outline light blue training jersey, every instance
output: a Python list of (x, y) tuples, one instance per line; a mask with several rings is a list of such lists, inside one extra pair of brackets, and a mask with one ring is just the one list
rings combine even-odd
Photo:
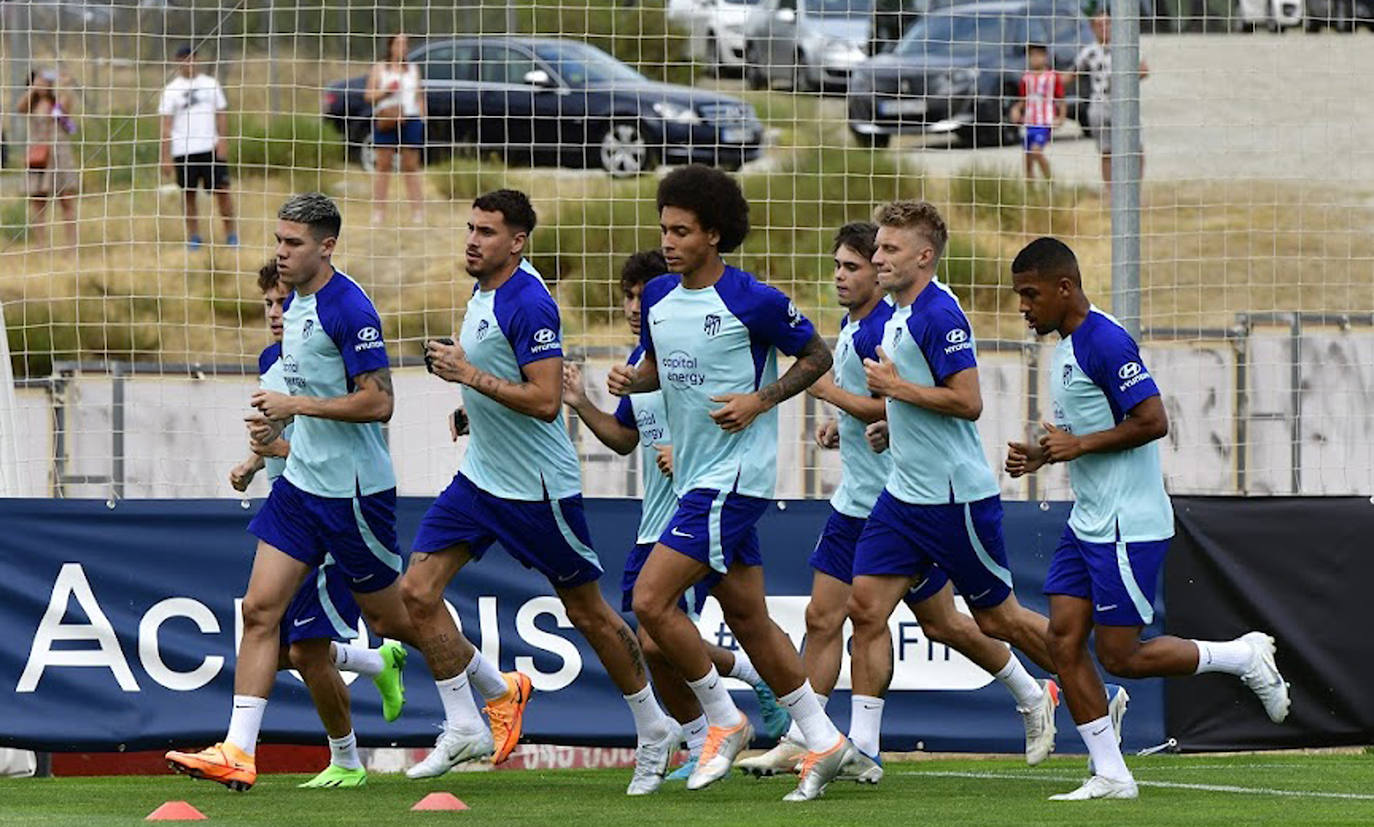
[[(1108, 430), (1118, 425), (1137, 404), (1161, 393), (1141, 359), (1136, 342), (1114, 318), (1092, 307), (1085, 321), (1057, 345), (1053, 357), (1052, 390), (1055, 426), (1080, 436)], [(1099, 543), (1159, 541), (1174, 536), (1173, 511), (1164, 486), (1157, 440), (1137, 447), (1118, 452), (1084, 454), (1069, 464), (1070, 482), (1076, 498), (1068, 524), (1080, 540)]]
[[(282, 347), (282, 375), (291, 395), (331, 398), (345, 396), (353, 391), (355, 376), (389, 367), (379, 316), (365, 291), (347, 275), (336, 270), (323, 287), (309, 295), (291, 294), (286, 298)], [(294, 421), (291, 450), (283, 473), (287, 480), (302, 490), (321, 497), (342, 498), (373, 494), (395, 488), (394, 470), (380, 422), (354, 423), (299, 415)]]
[[(888, 453), (875, 453), (870, 447), (865, 434), (868, 424), (841, 409), (838, 414), (842, 479), (829, 502), (836, 511), (847, 516), (864, 519), (868, 517), (891, 472), (891, 460)], [(842, 390), (860, 396), (870, 396), (863, 364), (864, 359), (877, 359), (876, 348), (881, 341), (886, 323), (894, 311), (894, 306), (889, 299), (883, 299), (859, 322), (844, 317), (835, 348), (834, 365), (835, 384)]]
[[(899, 500), (911, 504), (965, 504), (998, 495), (1000, 490), (987, 460), (975, 423), (889, 398), (886, 402), (892, 469), (886, 490)], [(951, 375), (977, 366), (975, 342), (970, 325), (954, 293), (937, 280), (932, 280), (908, 307), (897, 307), (885, 325), (882, 348), (895, 364), (901, 379), (928, 387), (939, 385)]]
[[(259, 358), (259, 389), (289, 394), (289, 389), (284, 379), (281, 357), (281, 343), (277, 342), (264, 349)], [(264, 469), (268, 477), (269, 483), (274, 482), (285, 471), (286, 459), (275, 457), (265, 457), (264, 462)], [(289, 442), (294, 425), (287, 425), (280, 436)]]
[[(527, 501), (561, 499), (582, 493), (578, 458), (565, 427), (562, 410), (551, 423), (516, 411), (465, 385), (461, 395), (469, 420), (470, 437), (460, 470), (474, 485), (488, 493), (504, 499)], [(459, 339), (468, 360), (478, 369), (516, 384), (525, 381), (522, 367), (537, 361), (562, 357), (560, 312), (556, 302), (540, 278), (520, 266), (504, 284), (489, 292), (476, 288), (466, 308)]]
[[(657, 466), (657, 447), (673, 445), (661, 389), (651, 392), (634, 394), (620, 399), (615, 414), (616, 420), (626, 427), (637, 429), (640, 436), (643, 491), (640, 522), (637, 534), (637, 543), (655, 543), (666, 529), (678, 506), (678, 499), (673, 490), (672, 478), (662, 473)], [(626, 362), (635, 367), (644, 359), (643, 346), (637, 345)]]
[(777, 407), (760, 415), (740, 433), (726, 433), (709, 415), (724, 404), (710, 400), (718, 395), (751, 393), (777, 380), (776, 351), (797, 356), (815, 334), (814, 328), (785, 295), (738, 268), (727, 266), (721, 278), (709, 288), (686, 289), (677, 274), (664, 274), (649, 282), (643, 291), (641, 340), (646, 352), (656, 359), (659, 379), (675, 448), (674, 489), (679, 497), (694, 489), (709, 489), (771, 499), (775, 490), (778, 430)]

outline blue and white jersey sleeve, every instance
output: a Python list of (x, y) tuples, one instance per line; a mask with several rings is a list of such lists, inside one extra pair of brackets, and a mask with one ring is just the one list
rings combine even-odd
[(558, 308), (551, 295), (531, 290), (524, 290), (519, 301), (502, 301), (507, 297), (499, 293), (495, 308), (498, 323), (509, 342), (517, 364), (522, 367), (535, 361), (563, 356), (561, 345), (561, 321)]
[(1090, 379), (1101, 389), (1110, 404), (1115, 421), (1119, 424), (1129, 411), (1148, 398), (1161, 395), (1157, 385), (1145, 366), (1136, 343), (1125, 329), (1113, 323), (1092, 324), (1086, 349), (1079, 350), (1081, 366)]
[[(280, 343), (274, 343), (263, 350), (259, 357), (259, 387), (264, 390), (282, 393), (290, 393), (284, 377), (281, 360), (282, 348)], [(284, 473), (286, 462), (285, 458), (271, 457), (264, 457), (264, 466), (269, 482), (273, 482)], [(293, 425), (287, 425), (280, 436), (289, 442), (292, 434)]]
[(816, 334), (814, 326), (785, 294), (773, 287), (754, 280), (722, 280), (720, 284), (722, 298), (731, 312), (742, 321), (755, 341), (767, 344), (790, 356), (797, 356)]
[(258, 360), (258, 373), (260, 377), (265, 375), (272, 366), (280, 360), (282, 350), (280, 342), (267, 346), (260, 354)]
[(680, 276), (673, 274), (665, 274), (649, 281), (645, 286), (641, 295), (641, 316), (640, 349), (651, 356), (657, 352), (653, 336), (654, 323), (650, 321), (650, 312), (651, 308), (673, 291), (680, 282)]
[[(868, 517), (890, 474), (890, 458), (888, 453), (874, 453), (865, 436), (866, 423), (841, 409), (838, 413), (842, 478), (830, 501), (833, 508), (841, 514), (860, 519)], [(836, 343), (834, 367), (835, 381), (840, 389), (858, 396), (870, 396), (862, 360), (877, 358), (876, 350), (881, 342), (885, 324), (892, 314), (893, 305), (885, 301), (875, 306), (869, 314), (857, 322), (845, 320)]]
[(380, 319), (374, 307), (361, 290), (337, 292), (338, 301), (320, 303), (318, 309), (320, 323), (334, 342), (349, 380), (361, 374), (389, 367)]
[(913, 313), (908, 320), (909, 331), (919, 344), (936, 384), (942, 384), (951, 376), (961, 371), (977, 367), (974, 342), (969, 321), (957, 305), (941, 304), (932, 307), (928, 313)]

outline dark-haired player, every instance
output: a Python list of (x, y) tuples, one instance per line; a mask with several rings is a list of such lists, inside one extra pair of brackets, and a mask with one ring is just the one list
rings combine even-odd
[[(471, 435), (461, 468), (422, 519), (402, 587), (445, 704), (446, 726), (430, 756), (407, 772), (412, 779), (440, 775), (459, 762), (495, 752), (494, 761), (504, 760), (519, 738), (521, 713), (532, 688), (529, 678), (517, 672), (504, 677), (461, 636), (443, 602), (443, 590), (460, 569), (497, 542), (518, 561), (544, 575), (564, 605), (569, 620), (584, 635), (631, 708), (638, 737), (635, 770), (627, 794), (652, 793), (662, 782), (667, 764), (681, 737), (681, 728), (664, 714), (652, 692), (638, 641), (622, 617), (605, 600), (596, 584), (603, 573), (583, 513), (580, 466), (562, 418), (563, 358), (559, 307), (542, 281), (520, 265), (537, 218), (526, 194), (503, 188), (475, 199), (468, 223), (466, 269), (478, 282), (466, 308), (458, 344), (428, 341), (426, 352), (436, 376), (460, 384)], [(493, 732), (487, 735), (468, 689), (468, 679), (486, 699)]]
[[(728, 625), (814, 749), (802, 761), (801, 782), (786, 800), (807, 800), (819, 796), (853, 752), (847, 740), (826, 716), (803, 673), (799, 657), (786, 635), (768, 616), (756, 524), (770, 503), (776, 482), (777, 404), (805, 389), (829, 369), (832, 360), (826, 344), (785, 295), (721, 259), (741, 244), (749, 231), (748, 205), (735, 179), (717, 169), (691, 164), (668, 173), (658, 187), (661, 245), (670, 273), (651, 281), (644, 291), (641, 341), (648, 357), (637, 366), (616, 365), (608, 376), (608, 388), (619, 397), (661, 388), (675, 445), (674, 486), (680, 504), (641, 570), (633, 598), (634, 613), (695, 693), (711, 726), (698, 766), (686, 785), (697, 790), (727, 775), (735, 757), (750, 741), (751, 727), (729, 695), (696, 628), (678, 604), (685, 592), (713, 571), (724, 576), (714, 590)], [(776, 351), (797, 357), (787, 373), (777, 378)]]
[(1103, 684), (1086, 647), (1089, 635), (1094, 635), (1099, 662), (1112, 675), (1133, 678), (1224, 672), (1238, 676), (1258, 696), (1271, 721), (1284, 721), (1290, 706), (1288, 689), (1275, 664), (1275, 641), (1258, 630), (1226, 642), (1186, 640), (1167, 635), (1140, 641), (1141, 628), (1151, 622), (1157, 577), (1173, 533), (1173, 511), (1164, 487), (1157, 442), (1168, 430), (1167, 415), (1157, 385), (1145, 367), (1134, 339), (1116, 320), (1092, 306), (1083, 291), (1076, 257), (1062, 241), (1044, 236), (1027, 245), (1012, 262), (1013, 287), (1028, 325), (1039, 335), (1058, 333), (1061, 339), (1054, 356), (1051, 385), (1055, 419), (1038, 442), (1010, 442), (1005, 468), (1013, 478), (1032, 473), (1047, 463), (1068, 462), (1075, 503), (1043, 585), (1050, 600), (1050, 646), (1074, 721), (1089, 751), (1094, 775), (1078, 789), (1051, 799), (1137, 798), (1138, 788), (1124, 762), (1104, 704)]

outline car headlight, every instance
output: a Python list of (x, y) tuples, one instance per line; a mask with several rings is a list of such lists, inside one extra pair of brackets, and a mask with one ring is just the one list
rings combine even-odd
[(702, 123), (702, 119), (698, 113), (690, 107), (666, 101), (652, 103), (652, 110), (663, 120), (682, 124), (693, 125)]

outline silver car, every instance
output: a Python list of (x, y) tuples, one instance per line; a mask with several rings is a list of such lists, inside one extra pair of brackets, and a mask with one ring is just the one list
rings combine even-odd
[(761, 0), (745, 26), (746, 52), (746, 77), (751, 88), (769, 88), (780, 78), (798, 92), (846, 88), (850, 71), (866, 58), (873, 19), (873, 0)]

